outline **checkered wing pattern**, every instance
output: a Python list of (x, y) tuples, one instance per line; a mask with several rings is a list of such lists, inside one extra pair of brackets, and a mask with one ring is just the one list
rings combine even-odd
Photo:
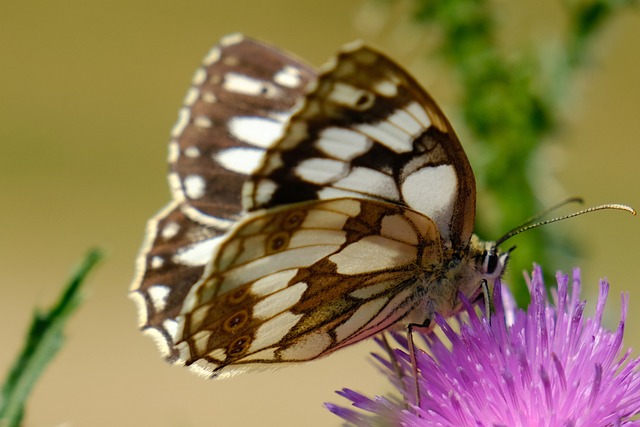
[(137, 262), (137, 275), (132, 287), (132, 294), (138, 305), (141, 329), (155, 337), (163, 352), (169, 357), (175, 356), (173, 337), (176, 329), (175, 319), (189, 290), (200, 277), (219, 239), (243, 212), (241, 204), (241, 189), (248, 177), (261, 162), (265, 149), (281, 136), (287, 121), (309, 82), (315, 80), (315, 72), (305, 64), (273, 47), (239, 35), (232, 35), (225, 38), (209, 52), (196, 72), (179, 113), (179, 118), (172, 130), (169, 148), (169, 181), (173, 197), (172, 202), (148, 222), (145, 241)]
[(306, 98), (304, 105), (289, 121), (284, 137), (268, 149), (264, 162), (245, 187), (244, 203), (248, 210), (271, 207), (299, 201), (343, 197), (373, 198), (409, 207), (433, 219), (445, 240), (450, 240), (453, 247), (462, 249), (467, 246), (473, 231), (475, 216), (475, 179), (467, 158), (451, 125), (434, 101), (405, 70), (387, 57), (357, 42), (345, 47), (321, 74), (314, 89)]
[[(365, 199), (334, 199), (299, 203), (252, 213), (236, 225), (217, 248), (202, 280), (190, 290), (178, 320), (177, 347), (180, 356), (177, 362), (209, 377), (228, 377), (245, 371), (265, 369), (279, 363), (302, 362), (320, 357), (379, 332), (402, 319), (422, 302), (416, 297), (416, 276), (422, 276), (425, 285), (442, 261), (440, 237), (435, 224), (427, 217), (398, 205)], [(419, 273), (417, 266), (424, 266)]]

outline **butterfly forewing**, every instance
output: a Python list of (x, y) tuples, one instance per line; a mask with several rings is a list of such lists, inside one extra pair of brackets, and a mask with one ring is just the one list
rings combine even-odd
[(185, 212), (201, 222), (217, 224), (218, 220), (234, 219), (241, 211), (241, 188), (244, 182), (260, 163), (264, 150), (281, 136), (291, 110), (315, 75), (313, 70), (301, 62), (272, 47), (240, 35), (232, 35), (224, 39), (208, 53), (201, 66), (196, 72), (173, 131), (170, 147), (170, 182), (175, 199), (185, 203)]
[(237, 224), (216, 250), (202, 280), (189, 293), (180, 316), (177, 341), (181, 362), (211, 376), (229, 376), (247, 369), (263, 367), (267, 364), (311, 360), (372, 335), (401, 319), (421, 302), (415, 298), (416, 267), (421, 264), (424, 283), (429, 282), (430, 267), (442, 263), (441, 244), (436, 226), (429, 218), (401, 206), (364, 199), (337, 199), (325, 201), (313, 201), (255, 212)]
[(328, 69), (321, 74), (313, 90), (306, 96), (304, 105), (291, 118), (283, 138), (267, 151), (263, 164), (244, 189), (245, 195), (243, 202), (248, 211), (307, 200), (343, 197), (374, 198), (410, 207), (433, 219), (445, 240), (450, 240), (453, 247), (465, 248), (472, 234), (475, 215), (475, 180), (467, 158), (449, 122), (428, 94), (399, 66), (382, 54), (362, 45), (354, 45), (342, 51)]
[(179, 313), (189, 289), (199, 280), (217, 242), (243, 211), (240, 201), (241, 187), (260, 160), (266, 147), (281, 135), (286, 120), (309, 82), (314, 79), (314, 73), (308, 66), (273, 47), (239, 35), (233, 35), (225, 38), (211, 50), (196, 73), (172, 132), (169, 154), (170, 179), (174, 201), (149, 221), (145, 241), (138, 258), (136, 277), (132, 286), (132, 294), (138, 304), (141, 328), (156, 337), (163, 352), (170, 358), (175, 358), (174, 338), (176, 327), (175, 316)]

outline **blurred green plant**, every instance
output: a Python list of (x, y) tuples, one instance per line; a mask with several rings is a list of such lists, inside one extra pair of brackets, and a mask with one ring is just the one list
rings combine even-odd
[[(565, 11), (566, 27), (560, 49), (553, 54), (547, 49), (543, 58), (533, 55), (541, 46), (518, 47), (517, 51), (499, 46), (495, 13), (496, 3), (485, 0), (407, 0), (416, 23), (426, 31), (440, 33), (439, 43), (436, 48), (452, 69), (461, 87), (460, 107), (468, 129), (474, 138), (474, 150), (480, 158), (473, 158), (480, 199), (484, 207), (492, 206), (492, 212), (483, 212), (476, 225), (476, 232), (484, 238), (494, 239), (544, 208), (539, 204), (541, 192), (545, 190), (535, 178), (547, 172), (535, 169), (542, 143), (549, 138), (558, 127), (560, 104), (567, 93), (569, 80), (586, 61), (591, 43), (598, 32), (619, 12), (637, 2), (633, 0), (587, 0), (562, 2)], [(548, 271), (559, 268), (558, 255), (572, 253), (571, 246), (552, 229), (544, 227), (519, 236), (518, 254), (511, 259), (510, 271), (518, 273), (530, 270), (532, 261), (549, 266)], [(523, 288), (513, 290), (519, 304), (523, 307), (528, 301), (528, 292)], [(512, 283), (521, 283), (521, 280), (508, 280)]]
[(17, 427), (21, 425), (27, 399), (37, 380), (62, 346), (64, 339), (63, 331), (69, 319), (79, 306), (82, 299), (81, 289), (89, 272), (93, 269), (103, 256), (101, 251), (93, 248), (87, 255), (62, 292), (57, 303), (47, 311), (43, 312), (36, 310), (22, 350), (16, 359), (3, 385), (0, 403), (0, 427)]

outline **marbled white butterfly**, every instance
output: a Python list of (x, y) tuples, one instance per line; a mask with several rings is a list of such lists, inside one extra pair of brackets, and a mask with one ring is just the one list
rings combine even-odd
[(405, 70), (384, 55), (357, 42), (347, 46), (318, 75), (306, 65), (272, 47), (234, 34), (212, 49), (196, 72), (171, 136), (169, 180), (174, 200), (150, 221), (131, 292), (139, 308), (142, 331), (155, 337), (165, 358), (211, 377), (224, 377), (281, 363), (309, 361), (371, 336), (399, 323), (427, 324), (436, 312), (449, 316), (459, 308), (459, 293), (475, 299), (483, 283), (491, 283), (503, 272), (508, 256), (490, 242), (482, 242), (473, 234), (476, 190), (474, 174), (454, 130), (435, 102)]

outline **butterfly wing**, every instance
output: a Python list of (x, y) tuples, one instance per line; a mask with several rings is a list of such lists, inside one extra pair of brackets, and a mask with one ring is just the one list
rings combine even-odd
[(308, 66), (273, 47), (239, 35), (233, 35), (225, 38), (209, 52), (196, 72), (173, 130), (169, 153), (169, 180), (174, 200), (148, 222), (145, 241), (138, 257), (136, 276), (132, 285), (132, 297), (137, 302), (141, 329), (156, 337), (163, 354), (174, 358), (173, 338), (176, 328), (175, 319), (190, 288), (201, 276), (220, 235), (224, 234), (242, 212), (240, 198), (241, 188), (248, 176), (260, 162), (265, 148), (281, 135), (293, 107), (315, 74)]
[(176, 317), (179, 313), (183, 302), (190, 289), (201, 277), (205, 265), (209, 262), (212, 251), (220, 239), (221, 231), (193, 220), (184, 214), (178, 203), (172, 202), (148, 222), (145, 240), (137, 260), (136, 275), (132, 287), (131, 297), (136, 301), (139, 317), (139, 323), (142, 330), (154, 338), (163, 355), (170, 358), (175, 356), (174, 337), (177, 326)]
[(342, 197), (373, 198), (407, 206), (433, 219), (444, 239), (451, 242), (453, 247), (462, 249), (467, 245), (472, 234), (475, 216), (475, 179), (467, 158), (449, 122), (432, 99), (411, 76), (387, 57), (367, 47), (356, 44), (343, 49), (332, 64), (320, 75), (314, 88), (306, 97), (303, 106), (292, 116), (282, 139), (268, 149), (262, 165), (245, 187), (243, 202), (247, 210), (283, 205), (299, 201)]
[(281, 137), (292, 108), (304, 92), (309, 82), (315, 79), (315, 73), (310, 67), (269, 45), (238, 35), (226, 37), (206, 55), (202, 65), (196, 72), (173, 130), (169, 158), (170, 170), (169, 177), (174, 199), (186, 205), (183, 209), (188, 215), (201, 222), (217, 225), (217, 220), (235, 219), (241, 210), (240, 196), (243, 183), (260, 163), (265, 149)]
[[(325, 201), (312, 201), (254, 212), (239, 222), (218, 247), (201, 281), (193, 287), (186, 299), (179, 321), (177, 336), (178, 363), (188, 365), (198, 372), (214, 377), (225, 377), (247, 370), (264, 368), (274, 363), (299, 362), (314, 359), (379, 332), (401, 319), (421, 302), (416, 296), (416, 278), (429, 282), (427, 266), (442, 264), (441, 243), (437, 228), (429, 218), (402, 206), (367, 199), (334, 199)], [(417, 276), (418, 266), (422, 266), (422, 276)]]

